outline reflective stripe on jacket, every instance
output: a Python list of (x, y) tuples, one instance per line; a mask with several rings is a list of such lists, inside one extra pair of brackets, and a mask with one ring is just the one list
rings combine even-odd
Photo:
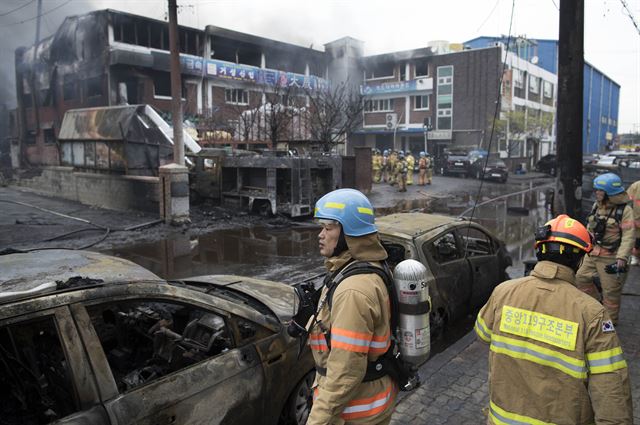
[[(369, 382), (362, 382), (369, 361), (374, 361), (390, 347), (390, 301), (384, 282), (377, 274), (361, 274), (346, 278), (336, 288), (332, 298), (331, 310), (326, 303), (318, 315), (318, 324), (311, 329), (309, 343), (317, 367), (326, 369), (326, 376), (316, 375), (313, 407), (307, 423), (311, 425), (320, 424), (363, 423), (375, 423), (379, 415), (390, 416), (394, 403), (397, 390), (394, 383), (388, 376)], [(352, 257), (346, 250), (341, 256), (332, 258), (333, 265), (331, 271), (342, 268)], [(327, 292), (326, 286), (321, 297)]]
[(615, 330), (603, 308), (599, 303), (573, 286), (574, 272), (567, 267), (541, 260), (536, 266), (531, 276), (506, 282), (498, 286), (478, 315), (475, 325), (475, 331), (480, 339), (490, 344), (490, 397), (489, 422), (495, 424), (553, 424), (632, 423), (631, 397), (627, 367)]

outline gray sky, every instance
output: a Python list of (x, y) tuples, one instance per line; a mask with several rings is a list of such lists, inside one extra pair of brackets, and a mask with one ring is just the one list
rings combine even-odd
[[(180, 7), (179, 23), (202, 29), (209, 24), (301, 45), (322, 49), (322, 44), (348, 35), (364, 41), (366, 53), (371, 54), (422, 47), (432, 40), (465, 41), (481, 35), (508, 35), (512, 4), (512, 0), (430, 0), (414, 1), (388, 0), (314, 1), (262, 0), (177, 0)], [(621, 0), (585, 0), (585, 59), (622, 86), (620, 103), (619, 132), (640, 131), (640, 34), (624, 11)], [(13, 84), (13, 51), (16, 46), (32, 44), (35, 36), (35, 20), (18, 23), (36, 16), (36, 0), (1, 0), (0, 15), (24, 5), (22, 9), (0, 17), (0, 55), (4, 60), (0, 64), (0, 103), (11, 97), (6, 91), (8, 80)], [(166, 0), (43, 0), (43, 36), (51, 34), (65, 16), (83, 13), (93, 9), (111, 8), (161, 19), (165, 18)], [(512, 35), (525, 35), (532, 38), (558, 39), (558, 8), (560, 0), (515, 0), (514, 18), (511, 31)], [(640, 0), (625, 0), (637, 23), (640, 19)]]

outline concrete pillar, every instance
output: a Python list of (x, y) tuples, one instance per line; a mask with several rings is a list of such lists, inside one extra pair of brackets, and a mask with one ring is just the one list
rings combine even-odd
[(188, 170), (186, 166), (175, 164), (174, 163), (159, 167), (160, 187), (159, 205), (160, 203), (160, 216), (169, 224), (179, 225), (190, 223), (189, 212), (189, 181)]

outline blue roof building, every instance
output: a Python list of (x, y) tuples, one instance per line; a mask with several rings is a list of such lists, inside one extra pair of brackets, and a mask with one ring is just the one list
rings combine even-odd
[[(620, 85), (585, 60), (584, 74), (583, 137), (583, 153), (596, 153), (604, 150), (606, 145), (614, 139), (617, 134), (620, 91)], [(529, 39), (522, 37), (512, 37), (509, 50), (519, 57), (532, 63), (554, 74), (558, 74), (558, 41), (547, 39)], [(508, 37), (502, 36), (498, 37), (482, 36), (462, 43), (466, 49), (473, 49), (484, 48), (498, 44), (506, 45)]]

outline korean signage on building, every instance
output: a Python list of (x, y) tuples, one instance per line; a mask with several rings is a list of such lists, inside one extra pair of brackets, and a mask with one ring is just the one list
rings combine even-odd
[(274, 70), (264, 69), (214, 60), (206, 60), (205, 76), (238, 81), (243, 81), (270, 86), (293, 87), (309, 90), (324, 90), (328, 88), (328, 84), (326, 80), (318, 77)]
[(389, 82), (378, 84), (360, 86), (361, 94), (367, 96), (391, 94), (418, 91), (422, 91), (433, 90), (433, 78), (420, 78), (415, 80), (405, 81)]

